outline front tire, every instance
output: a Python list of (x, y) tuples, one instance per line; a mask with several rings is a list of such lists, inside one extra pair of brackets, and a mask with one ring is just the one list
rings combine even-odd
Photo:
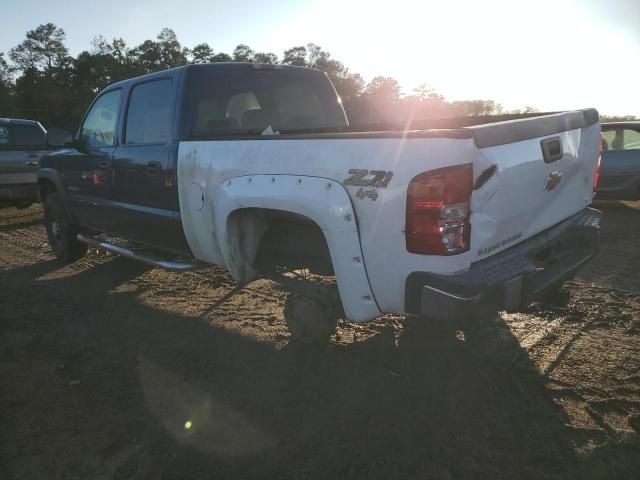
[(77, 232), (70, 224), (64, 207), (57, 193), (53, 192), (46, 196), (44, 204), (44, 222), (49, 244), (57, 258), (67, 262), (72, 262), (80, 258), (87, 252), (88, 246), (77, 240), (76, 236)]

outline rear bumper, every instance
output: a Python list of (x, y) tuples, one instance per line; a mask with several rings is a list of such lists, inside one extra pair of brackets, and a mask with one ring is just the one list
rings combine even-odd
[(466, 273), (450, 276), (436, 275), (424, 272), (413, 272), (407, 277), (405, 293), (405, 311), (409, 314), (422, 314), (444, 318), (452, 318), (472, 312), (480, 307), (498, 310), (502, 309), (515, 310), (528, 304), (552, 288), (573, 277), (578, 269), (597, 253), (599, 242), (599, 232), (600, 212), (592, 208), (587, 208), (578, 214), (515, 246), (481, 261), (474, 263)]

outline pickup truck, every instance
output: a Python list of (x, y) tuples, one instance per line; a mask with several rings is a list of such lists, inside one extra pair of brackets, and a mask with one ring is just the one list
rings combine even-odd
[(92, 245), (163, 268), (183, 271), (204, 264), (223, 265), (240, 285), (268, 272), (307, 271), (330, 279), (321, 294), (293, 292), (285, 305), (285, 317), (294, 338), (305, 340), (323, 338), (334, 330), (338, 316), (360, 323), (390, 312), (448, 318), (490, 308), (516, 310), (558, 288), (597, 252), (600, 212), (590, 208), (599, 160), (600, 128), (597, 110), (589, 109), (476, 125), (470, 119), (446, 120), (448, 128), (396, 129), (381, 131), (376, 127), (350, 127), (340, 100), (328, 77), (320, 71), (292, 66), (220, 63), (184, 66), (119, 82), (105, 88), (92, 103), (71, 145), (41, 158), (38, 178), (49, 242), (57, 257), (72, 262)]
[[(53, 149), (47, 132), (39, 122), (32, 120), (0, 118), (0, 206), (14, 206), (20, 208), (24, 208), (38, 201), (38, 195), (37, 172), (39, 159)], [(55, 136), (55, 132), (51, 135)]]

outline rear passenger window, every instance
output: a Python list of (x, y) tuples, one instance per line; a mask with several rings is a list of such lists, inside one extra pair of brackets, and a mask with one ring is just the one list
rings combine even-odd
[(13, 128), (14, 144), (20, 146), (41, 146), (46, 144), (45, 133), (41, 128), (35, 125), (14, 125)]
[(640, 149), (640, 131), (622, 127), (602, 131), (603, 143), (603, 150), (631, 150)]
[(9, 132), (8, 128), (0, 126), (0, 145), (8, 145), (9, 143)]
[(603, 150), (608, 150), (613, 149), (612, 147), (612, 143), (616, 135), (616, 134), (615, 130), (602, 130), (602, 146)]
[(172, 83), (170, 79), (162, 79), (137, 85), (133, 88), (130, 98), (126, 123), (125, 144), (133, 144), (166, 143), (170, 136), (170, 116), (172, 97)]

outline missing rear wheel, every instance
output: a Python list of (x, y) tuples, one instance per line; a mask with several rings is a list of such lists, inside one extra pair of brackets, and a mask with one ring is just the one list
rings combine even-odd
[(328, 303), (320, 295), (292, 293), (287, 298), (284, 309), (284, 316), (292, 337), (293, 341), (309, 344), (314, 343), (325, 343), (335, 333), (337, 326), (337, 316), (332, 313), (332, 309)]

